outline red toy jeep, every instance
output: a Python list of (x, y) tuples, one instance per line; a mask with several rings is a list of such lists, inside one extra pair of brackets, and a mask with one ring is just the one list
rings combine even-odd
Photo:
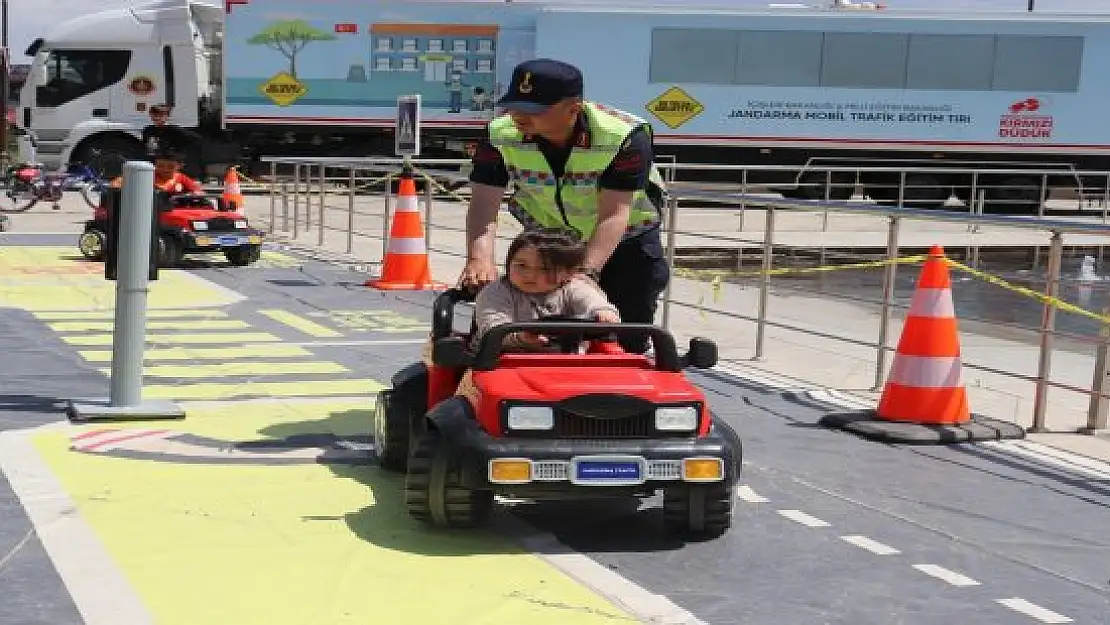
[[(236, 211), (225, 208), (221, 197), (189, 194), (170, 194), (163, 191), (155, 191), (154, 205), (159, 226), (159, 266), (173, 267), (179, 264), (186, 254), (207, 253), (223, 253), (230, 264), (237, 266), (247, 266), (260, 259), (264, 232), (250, 228), (247, 218)], [(84, 232), (79, 236), (78, 247), (85, 258), (98, 261), (103, 259), (105, 239), (108, 227), (108, 212), (119, 205), (121, 194), (120, 189), (112, 188), (102, 194), (103, 202), (94, 211), (93, 219), (86, 221)]]
[[(683, 375), (684, 367), (710, 368), (716, 364), (717, 346), (707, 339), (693, 338), (687, 355), (679, 356), (672, 336), (662, 328), (644, 324), (605, 324), (563, 319), (509, 324), (491, 329), (474, 352), (468, 349), (469, 337), (453, 332), (454, 304), (471, 298), (455, 289), (439, 295), (433, 309), (433, 366), (415, 362), (392, 377), (392, 388), (380, 391), (374, 415), (375, 454), (382, 468), (406, 472), (405, 498), (409, 513), (417, 519), (448, 527), (472, 527), (483, 523), (492, 509), (494, 494), (532, 500), (611, 497), (647, 497), (663, 490), (663, 516), (669, 532), (718, 536), (730, 527), (742, 453), (740, 438), (730, 426), (715, 419), (702, 392)], [(502, 353), (503, 338), (519, 330), (539, 333), (560, 346), (560, 353), (526, 354)], [(646, 333), (652, 338), (654, 357), (624, 353), (613, 339), (619, 333)], [(479, 396), (476, 406), (455, 392), (461, 376), (469, 367)]]

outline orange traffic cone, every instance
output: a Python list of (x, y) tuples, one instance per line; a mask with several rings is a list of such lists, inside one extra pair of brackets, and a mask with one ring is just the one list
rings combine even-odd
[(230, 167), (225, 175), (224, 188), (222, 199), (229, 209), (242, 211), (244, 204), (244, 199), (241, 190), (239, 177), (235, 167)]
[(446, 288), (446, 286), (432, 281), (421, 216), (418, 207), (417, 196), (413, 177), (406, 176), (401, 178), (397, 200), (397, 207), (393, 217), (388, 245), (380, 278), (368, 280), (366, 286), (384, 290), (428, 290)]
[(968, 423), (971, 419), (966, 391), (963, 384), (960, 342), (952, 295), (949, 270), (941, 246), (933, 245), (918, 280), (892, 365), (877, 410), (878, 419), (937, 425), (955, 425)]

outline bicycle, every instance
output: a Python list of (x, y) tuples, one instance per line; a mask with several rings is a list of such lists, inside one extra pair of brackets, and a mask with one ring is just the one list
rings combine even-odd
[[(59, 203), (65, 191), (77, 190), (88, 205), (95, 209), (99, 204), (99, 195), (110, 183), (91, 166), (83, 163), (75, 162), (68, 167), (66, 172), (46, 172), (42, 163), (21, 163), (8, 168), (4, 177), (6, 189), (0, 199), (0, 212), (25, 212), (41, 201), (51, 202), (55, 211), (60, 209)], [(104, 155), (98, 151), (94, 150), (94, 155), (99, 158)], [(91, 196), (95, 191), (96, 197)]]

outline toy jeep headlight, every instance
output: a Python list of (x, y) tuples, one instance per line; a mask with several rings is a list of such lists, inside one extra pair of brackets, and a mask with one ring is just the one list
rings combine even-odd
[(193, 229), (198, 231), (203, 230), (208, 230), (208, 223), (203, 221), (193, 221), (192, 224)]
[(236, 220), (234, 223), (234, 227), (237, 229), (245, 229), (249, 226), (247, 220)]
[(544, 406), (514, 406), (508, 408), (507, 419), (508, 428), (514, 430), (548, 430), (553, 428), (554, 422), (553, 408)]
[(699, 413), (697, 406), (658, 407), (655, 412), (655, 426), (658, 431), (693, 431), (697, 429)]

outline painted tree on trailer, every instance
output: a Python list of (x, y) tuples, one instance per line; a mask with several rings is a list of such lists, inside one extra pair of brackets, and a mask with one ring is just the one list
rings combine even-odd
[(289, 61), (289, 72), (293, 77), (297, 77), (297, 55), (311, 42), (336, 40), (336, 36), (332, 33), (321, 30), (309, 24), (303, 20), (285, 20), (271, 23), (263, 30), (250, 38), (247, 43), (251, 45), (262, 45), (281, 53)]

